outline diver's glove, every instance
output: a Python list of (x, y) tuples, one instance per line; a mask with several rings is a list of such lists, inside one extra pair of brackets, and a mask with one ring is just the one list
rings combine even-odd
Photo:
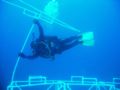
[(33, 20), (34, 24), (38, 24), (39, 22), (39, 20), (37, 19), (35, 19)]

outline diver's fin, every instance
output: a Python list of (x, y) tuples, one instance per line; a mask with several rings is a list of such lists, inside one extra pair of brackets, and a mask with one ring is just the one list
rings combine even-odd
[(82, 45), (87, 46), (94, 46), (94, 40), (84, 40), (83, 42), (82, 40)]
[(82, 45), (87, 46), (93, 46), (94, 44), (94, 33), (92, 32), (87, 32), (82, 34), (82, 38), (78, 40), (82, 43)]
[(94, 33), (92, 32), (85, 32), (87, 33), (83, 33), (82, 36), (82, 41), (86, 41), (87, 39), (87, 41), (92, 40), (94, 40)]

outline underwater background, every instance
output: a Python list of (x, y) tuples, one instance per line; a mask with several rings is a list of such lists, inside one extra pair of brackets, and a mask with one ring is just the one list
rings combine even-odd
[[(40, 75), (45, 76), (49, 79), (52, 80), (59, 80), (57, 79), (65, 80), (69, 80), (71, 76), (75, 75), (89, 77), (94, 77), (101, 81), (110, 81), (115, 77), (120, 77), (120, 1), (118, 0), (58, 0), (59, 4), (59, 14), (57, 18), (77, 28), (82, 32), (86, 32), (93, 31), (95, 36), (95, 45), (91, 47), (90, 47), (79, 45), (71, 49), (66, 51), (61, 54), (56, 56), (54, 62), (49, 59), (38, 58), (34, 60), (32, 60), (20, 59), (20, 61), (15, 74), (15, 80), (24, 80), (28, 79), (28, 76), (35, 76)], [(28, 32), (33, 22), (33, 18), (31, 18), (22, 14), (22, 10), (20, 9), (5, 3), (0, 0), (0, 39), (1, 37), (0, 44), (0, 90), (6, 90), (6, 88), (10, 83), (10, 79), (11, 81), (12, 74), (16, 61), (17, 58), (25, 39)], [(65, 38), (69, 37), (73, 35), (77, 35), (80, 33), (72, 31), (68, 29), (55, 24), (49, 24), (44, 22), (40, 20), (41, 23), (44, 29), (45, 34), (48, 35), (55, 35), (59, 37), (60, 38)], [(43, 10), (44, 5), (50, 0), (23, 0), (41, 10)], [(29, 39), (26, 46), (24, 52), (29, 54), (31, 51), (29, 44), (30, 44), (32, 36), (32, 34)], [(37, 31), (37, 27), (34, 27), (34, 31), (36, 34), (36, 38), (38, 33)]]

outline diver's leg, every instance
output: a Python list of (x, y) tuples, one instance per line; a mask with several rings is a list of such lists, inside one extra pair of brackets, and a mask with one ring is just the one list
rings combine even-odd
[(77, 40), (73, 42), (72, 43), (63, 45), (61, 48), (61, 52), (62, 52), (69, 49), (74, 47), (80, 44), (81, 43), (82, 45), (83, 42), (81, 40), (81, 42)]
[(83, 43), (79, 41), (79, 38), (81, 38), (81, 36), (73, 36), (64, 40), (60, 40), (58, 44), (58, 47), (55, 51), (55, 53), (61, 54), (62, 52), (76, 46), (81, 43)]
[(62, 40), (62, 43), (69, 43), (79, 39), (82, 38), (81, 34), (80, 36), (73, 36), (66, 39)]

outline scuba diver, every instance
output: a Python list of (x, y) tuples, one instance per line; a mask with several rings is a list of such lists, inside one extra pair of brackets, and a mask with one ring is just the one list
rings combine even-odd
[(93, 39), (93, 34), (92, 32), (88, 32), (81, 35), (72, 36), (68, 38), (61, 40), (63, 39), (60, 39), (56, 36), (45, 36), (43, 30), (42, 26), (41, 25), (37, 19), (34, 20), (34, 25), (35, 23), (38, 27), (39, 33), (39, 37), (31, 42), (30, 46), (31, 46), (32, 51), (32, 55), (27, 55), (22, 52), (20, 53), (19, 54), (20, 57), (28, 59), (33, 59), (39, 57), (39, 56), (43, 58), (50, 58), (54, 60), (55, 59), (55, 55), (58, 54), (60, 54), (65, 51), (80, 44), (89, 46), (93, 45), (94, 40)]

